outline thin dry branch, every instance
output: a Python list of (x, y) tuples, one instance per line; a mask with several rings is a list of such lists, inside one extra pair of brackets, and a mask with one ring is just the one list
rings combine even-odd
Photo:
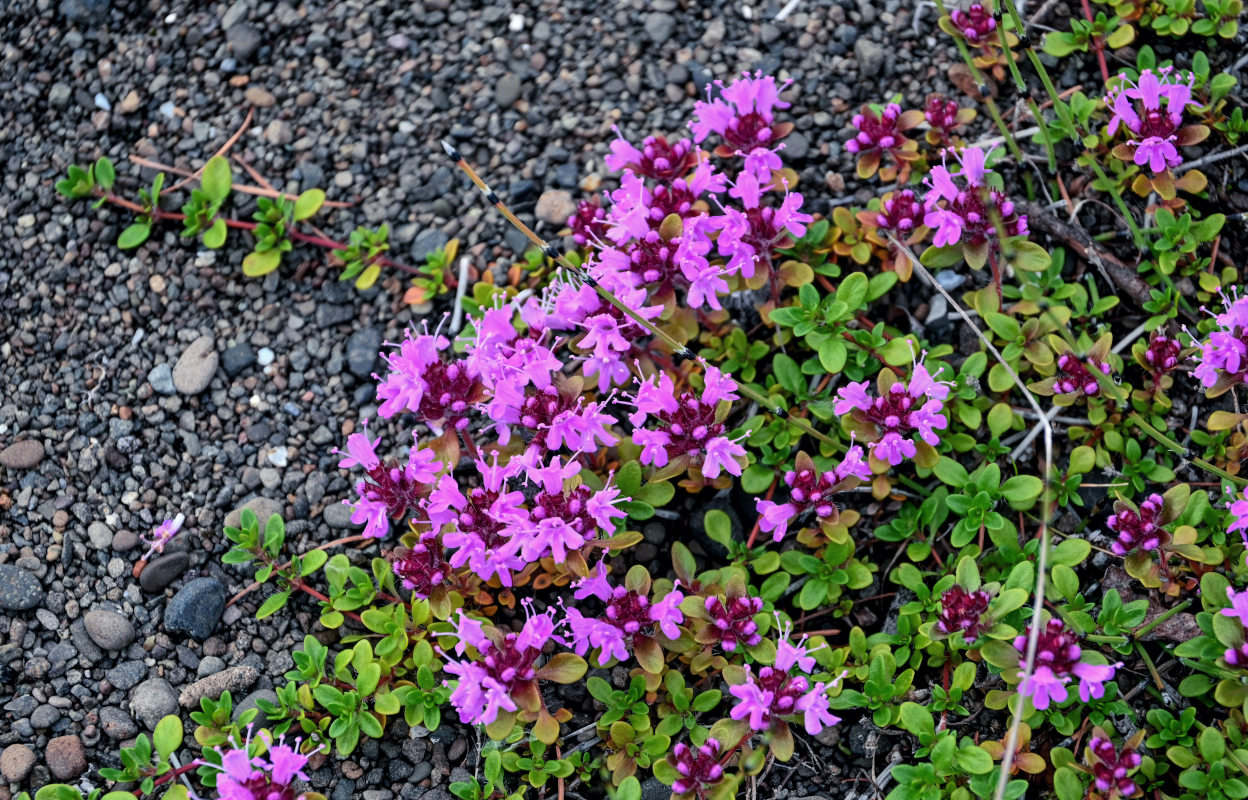
[[(219, 149), (214, 156), (224, 156), (241, 137), (252, 121), (255, 108), (251, 107), (242, 123), (236, 131)], [(173, 192), (199, 178), (208, 161), (206, 161), (192, 173), (187, 175), (184, 179), (162, 191), (161, 195)]]
[[(163, 171), (180, 176), (193, 176), (195, 172), (174, 166), (165, 164), (136, 155), (130, 154), (127, 159), (139, 166)], [(294, 201), (298, 196), (269, 189), (241, 184), (232, 184), (231, 190), (255, 196), (261, 196), (273, 198), (283, 197)], [(326, 200), (323, 205), (327, 207), (338, 208), (347, 208), (353, 206), (353, 203)]]

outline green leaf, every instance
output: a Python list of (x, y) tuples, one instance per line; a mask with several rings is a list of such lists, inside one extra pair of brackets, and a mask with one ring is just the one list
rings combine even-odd
[(993, 758), (976, 744), (968, 744), (959, 748), (957, 755), (958, 766), (968, 773), (979, 775), (991, 772), (993, 768)]
[(1074, 770), (1067, 767), (1063, 767), (1055, 771), (1054, 780), (1054, 789), (1058, 800), (1082, 800), (1085, 792), (1083, 784), (1078, 775)]
[(315, 549), (308, 552), (301, 557), (300, 577), (306, 577), (324, 565), (328, 558), (328, 556), (324, 550)]
[(1039, 477), (1031, 475), (1017, 475), (1006, 480), (1001, 487), (1002, 496), (1017, 508), (1026, 508), (1033, 504), (1043, 491), (1043, 482)]
[(290, 591), (286, 591), (271, 596), (264, 602), (256, 614), (256, 619), (263, 619), (275, 613), (286, 605), (290, 596)]
[(181, 746), (184, 733), (182, 721), (177, 715), (169, 715), (162, 718), (158, 723), (153, 734), (153, 742), (157, 752), (160, 756), (161, 761), (167, 761), (170, 754), (174, 752)]
[(305, 191), (299, 196), (295, 203), (293, 219), (298, 222), (309, 218), (319, 211), (326, 199), (326, 195), (324, 191), (318, 188), (314, 188)]
[(35, 793), (35, 800), (81, 800), (82, 796), (81, 792), (77, 789), (71, 786), (64, 784), (50, 784), (44, 786)]
[(641, 800), (641, 788), (640, 783), (636, 776), (631, 776), (622, 781), (615, 795), (616, 800)]
[(215, 204), (221, 203), (228, 195), (232, 186), (232, 170), (226, 158), (220, 155), (216, 155), (208, 161), (205, 165), (200, 178), (201, 187), (205, 195)]
[(277, 268), (281, 259), (281, 251), (276, 248), (263, 251), (254, 251), (245, 257), (243, 263), (243, 273), (249, 277), (259, 277), (267, 274)]
[(778, 382), (792, 395), (799, 398), (805, 396), (807, 392), (806, 382), (796, 361), (786, 354), (780, 353), (773, 358), (773, 370)]
[(1068, 538), (1063, 541), (1054, 548), (1052, 558), (1055, 564), (1063, 564), (1070, 567), (1078, 566), (1087, 558), (1091, 551), (1091, 545), (1086, 539)]
[(1037, 243), (1026, 241), (1016, 241), (1010, 245), (1008, 258), (1009, 262), (1015, 269), (1032, 272), (1042, 272), (1048, 269), (1052, 263), (1052, 259), (1047, 250)]
[(835, 296), (837, 300), (845, 304), (850, 311), (855, 311), (861, 307), (867, 296), (869, 286), (867, 276), (861, 272), (854, 272), (845, 277), (838, 288)]
[(921, 263), (930, 269), (937, 269), (957, 265), (963, 261), (963, 251), (961, 245), (951, 245), (943, 247), (930, 246), (920, 256)]
[(731, 520), (723, 510), (713, 509), (704, 514), (704, 527), (709, 538), (727, 548), (732, 541)]
[(93, 175), (97, 184), (102, 188), (106, 190), (111, 189), (115, 181), (115, 169), (110, 159), (102, 156), (95, 163), (93, 171)]
[(947, 456), (941, 456), (933, 470), (933, 474), (941, 481), (955, 488), (961, 488), (968, 482), (969, 476), (965, 468), (957, 461)]
[(151, 222), (135, 222), (123, 230), (118, 239), (118, 247), (122, 249), (131, 249), (140, 246), (149, 238), (151, 231)]
[(226, 240), (228, 231), (227, 225), (224, 219), (217, 218), (210, 227), (203, 234), (203, 241), (206, 248), (213, 249), (217, 249), (223, 246)]

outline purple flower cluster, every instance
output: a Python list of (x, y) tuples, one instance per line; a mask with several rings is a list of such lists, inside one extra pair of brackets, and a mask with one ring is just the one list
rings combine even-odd
[(818, 472), (810, 465), (798, 464), (799, 469), (787, 471), (783, 477), (783, 481), (790, 491), (790, 499), (782, 504), (760, 498), (756, 500), (756, 508), (760, 515), (759, 528), (765, 532), (771, 532), (775, 542), (780, 542), (786, 535), (789, 523), (803, 513), (813, 510), (816, 516), (821, 519), (832, 517), (838, 512), (831, 496), (851, 488), (859, 482), (871, 480), (871, 470), (864, 457), (863, 449), (858, 445), (851, 445), (843, 460), (832, 470)]
[(398, 547), (389, 557), (393, 572), (403, 588), (414, 593), (421, 598), (429, 597), (437, 586), (441, 586), (450, 574), (450, 565), (445, 561), (443, 544), (434, 532), (425, 532), (411, 548)]
[(1138, 785), (1128, 776), (1142, 764), (1142, 758), (1134, 749), (1125, 746), (1120, 752), (1109, 739), (1094, 735), (1088, 744), (1093, 756), (1092, 769), (1095, 787), (1104, 797), (1117, 797), (1130, 798), (1138, 792)]
[[(1079, 695), (1083, 703), (1104, 696), (1104, 683), (1112, 679), (1121, 662), (1113, 664), (1097, 664), (1083, 660), (1084, 653), (1074, 632), (1069, 630), (1059, 618), (1050, 619), (1039, 635), (1034, 670), (1030, 676), (1024, 676), (1018, 692), (1030, 699), (1036, 709), (1043, 711), (1053, 702), (1064, 702), (1068, 697), (1067, 684), (1076, 677), (1079, 681)], [(1031, 629), (1029, 625), (1028, 631), (1015, 639), (1014, 646), (1020, 655), (1025, 654), (1027, 639)]]
[(761, 597), (730, 596), (726, 600), (716, 596), (710, 596), (705, 599), (704, 607), (720, 645), (725, 652), (734, 652), (739, 644), (751, 648), (763, 641), (754, 617), (763, 610), (764, 602)]
[(708, 737), (702, 746), (695, 750), (683, 742), (675, 744), (669, 760), (681, 777), (672, 786), (673, 793), (679, 795), (701, 792), (722, 780), (724, 773), (723, 766), (719, 763), (721, 746), (717, 739)]
[(772, 666), (764, 666), (755, 671), (748, 664), (745, 668), (746, 682), (729, 687), (729, 691), (738, 700), (730, 712), (731, 719), (746, 720), (753, 731), (766, 731), (783, 717), (800, 718), (808, 734), (817, 735), (825, 728), (836, 724), (841, 720), (831, 713), (829, 701), (826, 691), (837, 683), (811, 682), (817, 664), (810, 653), (822, 648), (809, 649), (804, 646), (805, 636), (795, 644), (789, 641), (791, 625), (781, 626), (775, 661)]
[(1161, 495), (1153, 493), (1141, 504), (1138, 511), (1121, 502), (1115, 504), (1115, 514), (1109, 516), (1107, 521), (1108, 527), (1118, 535), (1117, 541), (1112, 543), (1111, 548), (1116, 555), (1125, 556), (1137, 548), (1149, 553), (1157, 549), (1165, 532), (1162, 528), (1162, 518), (1164, 510), (1164, 500)]
[(1184, 109), (1193, 104), (1192, 93), (1193, 76), (1190, 72), (1185, 80), (1170, 68), (1162, 68), (1158, 70), (1146, 69), (1141, 73), (1138, 83), (1132, 84), (1125, 75), (1119, 75), (1121, 85), (1104, 97), (1113, 114), (1107, 132), (1112, 138), (1120, 127), (1124, 127), (1132, 134), (1128, 146), (1134, 150), (1132, 155), (1135, 164), (1148, 167), (1156, 175), (1183, 162), (1175, 143), (1180, 143)]
[[(383, 537), (389, 533), (389, 520), (397, 520), (418, 507), (443, 467), (432, 450), (415, 446), (410, 449), (407, 463), (401, 469), (395, 461), (384, 465), (375, 451), (379, 440), (369, 440), (367, 432), (367, 420), (364, 420), (361, 433), (351, 434), (348, 438), (346, 456), (339, 461), (339, 468), (363, 467), (367, 477), (356, 484), (357, 499), (342, 501), (352, 507), (351, 522), (365, 526), (363, 536), (373, 538)], [(342, 454), (335, 448), (334, 453)]]
[[(713, 480), (723, 472), (740, 476), (745, 450), (739, 443), (723, 434), (725, 427), (717, 410), (717, 404), (737, 400), (735, 381), (714, 367), (708, 367), (704, 377), (705, 385), (700, 397), (690, 392), (676, 394), (672, 378), (665, 372), (639, 383), (638, 390), (631, 401), (637, 410), (629, 417), (635, 429), (632, 440), (642, 448), (640, 463), (662, 467), (679, 458), (691, 465), (699, 463), (702, 475)], [(657, 430), (642, 427), (652, 422), (657, 423)]]
[(848, 384), (839, 390), (834, 410), (836, 414), (843, 415), (852, 412), (856, 420), (873, 425), (881, 437), (868, 445), (873, 456), (896, 467), (906, 458), (914, 458), (917, 453), (915, 434), (932, 447), (940, 443), (936, 430), (947, 428), (948, 422), (943, 413), (944, 401), (948, 396), (951, 383), (934, 379), (922, 363), (916, 363), (909, 382), (895, 382), (881, 397), (871, 397), (866, 381)]
[[(987, 155), (980, 148), (968, 147), (957, 157), (962, 167), (958, 172), (950, 172), (945, 164), (934, 167), (924, 182), (930, 188), (924, 200), (926, 211), (924, 224), (936, 230), (934, 244), (938, 247), (961, 243), (974, 247), (989, 243), (994, 250), (999, 248), (997, 219), (1006, 236), (1022, 236), (1028, 233), (1026, 216), (1017, 214), (1014, 204), (1000, 191), (987, 185), (987, 176), (992, 173), (986, 166)], [(964, 185), (960, 188), (954, 177), (960, 178)]]
[(695, 119), (690, 124), (695, 142), (702, 143), (713, 131), (738, 153), (749, 156), (759, 149), (770, 150), (779, 135), (779, 128), (774, 116), (775, 109), (787, 109), (791, 104), (780, 100), (779, 94), (793, 81), (787, 80), (778, 86), (774, 77), (757, 72), (751, 77), (748, 73), (728, 86), (719, 81), (713, 82), (720, 90), (719, 98), (711, 98), (711, 87), (707, 85), (708, 101), (697, 101), (694, 110)]
[(980, 3), (972, 3), (965, 12), (958, 8), (951, 9), (950, 16), (954, 26), (971, 45), (978, 45), (988, 41), (990, 36), (995, 36), (996, 22), (991, 12)]
[(938, 631), (947, 636), (961, 632), (965, 641), (969, 644), (974, 643), (987, 625), (985, 618), (991, 597), (987, 592), (980, 590), (969, 592), (957, 584), (942, 593), (940, 615), (935, 627)]
[[(1237, 592), (1228, 586), (1227, 591), (1227, 598), (1232, 604), (1230, 608), (1225, 608), (1220, 611), (1221, 615), (1238, 619), (1241, 625), (1248, 629), (1248, 591)], [(1225, 651), (1224, 658), (1229, 665), (1240, 668), (1248, 668), (1248, 642), (1237, 647), (1229, 648)]]
[(269, 747), (264, 757), (250, 755), (250, 738), (242, 746), (216, 750), (222, 758), (219, 766), (202, 761), (198, 763), (221, 770), (216, 780), (216, 789), (219, 800), (296, 800), (304, 795), (293, 788), (295, 779), (307, 781), (308, 777), (303, 771), (309, 757), (298, 752), (299, 739), (292, 748), (281, 740)]
[[(627, 515), (613, 505), (620, 499), (619, 489), (609, 482), (600, 492), (582, 484), (565, 491), (565, 481), (580, 472), (580, 466), (574, 459), (564, 463), (557, 456), (534, 468), (515, 457), (507, 466), (476, 460), (481, 484), (465, 491), (451, 475), (442, 476), (422, 507), (435, 531), (442, 531), (442, 543), (453, 551), (448, 561), (454, 569), (466, 565), (484, 581), (496, 576), (504, 586), (512, 586), (512, 574), (548, 555), (557, 563), (565, 563), (569, 552), (576, 551), (602, 533), (614, 532), (617, 520)], [(524, 493), (510, 488), (507, 482), (516, 477), (523, 468), (527, 478), (540, 487), (526, 507)]]
[(876, 226), (882, 230), (896, 233), (903, 241), (921, 225), (924, 217), (924, 210), (914, 191), (909, 189), (902, 189), (889, 195), (883, 200), (880, 213), (876, 216)]
[(1248, 297), (1232, 296), (1224, 298), (1226, 309), (1214, 317), (1218, 327), (1211, 332), (1208, 340), (1195, 343), (1201, 348), (1193, 374), (1211, 396), (1221, 394), (1232, 387), (1248, 380)]
[(577, 608), (568, 608), (563, 624), (570, 630), (573, 649), (579, 655), (585, 655), (590, 649), (598, 649), (598, 666), (605, 667), (614, 659), (625, 662), (629, 654), (629, 645), (634, 643), (636, 637), (648, 635), (656, 626), (667, 639), (674, 640), (680, 637), (679, 625), (685, 621), (679, 606), (685, 595), (675, 587), (659, 600), (653, 601), (643, 593), (620, 586), (612, 586), (607, 579), (605, 564), (600, 563), (595, 574), (576, 583), (575, 599), (582, 600), (594, 597), (606, 604), (606, 609), (600, 616), (592, 617), (582, 614)]
[(853, 155), (876, 150), (890, 151), (904, 141), (905, 137), (898, 129), (898, 121), (902, 114), (902, 108), (896, 103), (890, 103), (879, 113), (865, 106), (862, 112), (853, 116), (851, 123), (858, 131), (854, 138), (845, 143), (845, 149)]
[(1228, 503), (1227, 507), (1233, 518), (1228, 528), (1228, 533), (1240, 532), (1246, 548), (1248, 548), (1248, 486), (1243, 491), (1242, 495), (1236, 496)]
[(378, 385), (377, 396), (382, 401), (377, 412), (384, 418), (389, 418), (407, 410), (430, 426), (448, 425), (460, 430), (468, 425), (468, 409), (483, 396), (480, 376), (470, 363), (455, 359), (444, 360), (441, 353), (450, 347), (450, 340), (436, 332), (429, 333), (427, 323), (422, 334), (414, 334), (409, 328), (403, 342), (397, 344), (398, 350), (385, 354), (390, 370)]
[[(557, 626), (550, 611), (540, 614), (530, 614), (521, 631), (504, 633), (493, 628), (487, 632), (483, 624), (464, 615), (462, 609), (454, 622), (455, 652), (461, 659), (447, 658), (445, 670), (459, 678), (449, 699), (458, 712), (461, 722), (487, 725), (495, 721), (500, 711), (514, 711), (518, 709), (511, 693), (521, 684), (535, 680), (537, 673), (536, 663), (546, 642), (565, 643), (557, 634)], [(477, 658), (464, 658), (469, 647), (476, 651)]]
[(1090, 397), (1098, 395), (1100, 391), (1100, 386), (1092, 370), (1108, 376), (1112, 373), (1112, 367), (1108, 362), (1089, 357), (1082, 360), (1068, 350), (1056, 359), (1057, 366), (1060, 372), (1058, 380), (1054, 383), (1053, 390), (1056, 394), (1083, 394)]

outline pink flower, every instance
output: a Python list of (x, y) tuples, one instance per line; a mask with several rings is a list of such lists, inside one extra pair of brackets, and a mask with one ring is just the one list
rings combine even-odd
[[(750, 727), (756, 731), (766, 730), (769, 726), (771, 708), (774, 700), (774, 693), (764, 689), (752, 679), (743, 684), (730, 686), (729, 692), (740, 701), (730, 710), (730, 717), (735, 720), (748, 719)], [(753, 674), (747, 664), (745, 668), (748, 678), (753, 679)]]
[(726, 88), (721, 81), (715, 81), (715, 85), (721, 88), (721, 98), (712, 100), (710, 93), (711, 86), (707, 85), (708, 101), (695, 103), (694, 112), (695, 119), (690, 124), (696, 142), (701, 143), (713, 132), (718, 133), (731, 147), (745, 155), (760, 147), (767, 148), (776, 137), (773, 110), (789, 108), (789, 103), (779, 100), (779, 94), (793, 81), (787, 80), (778, 87), (774, 77), (757, 72), (751, 77), (748, 72)]
[(577, 654), (584, 655), (591, 649), (599, 649), (598, 664), (605, 667), (613, 658), (623, 661), (628, 658), (628, 645), (635, 643), (636, 637), (647, 636), (653, 627), (657, 627), (662, 635), (672, 640), (678, 639), (682, 633), (678, 627), (685, 620), (679, 607), (685, 596), (676, 586), (655, 603), (645, 595), (621, 586), (612, 587), (606, 578), (605, 567), (600, 563), (596, 575), (578, 582), (575, 597), (582, 600), (595, 596), (607, 604), (601, 617), (589, 617), (576, 608), (569, 608), (566, 613), (564, 623), (572, 633), (571, 644)]
[(702, 797), (706, 787), (715, 785), (723, 779), (723, 766), (719, 763), (721, 746), (716, 739), (708, 737), (702, 746), (695, 751), (683, 742), (676, 744), (668, 760), (682, 777), (673, 783), (672, 789), (675, 794), (688, 794), (696, 791)]
[(914, 434), (932, 446), (939, 444), (940, 440), (937, 430), (946, 428), (948, 423), (943, 414), (943, 400), (948, 397), (950, 383), (936, 380), (922, 363), (917, 363), (909, 383), (897, 382), (891, 386), (884, 396), (873, 399), (868, 393), (866, 382), (848, 384), (839, 391), (834, 411), (838, 414), (853, 413), (856, 419), (873, 424), (881, 436), (880, 441), (870, 444), (872, 454), (894, 466), (918, 454)]
[(1091, 764), (1096, 790), (1106, 796), (1112, 796), (1110, 792), (1116, 792), (1119, 797), (1127, 798), (1136, 795), (1139, 786), (1127, 776), (1141, 765), (1143, 758), (1133, 749), (1125, 746), (1119, 753), (1112, 742), (1099, 736), (1095, 736), (1090, 740), (1089, 747), (1093, 756)]
[(1080, 679), (1079, 688), (1079, 694), (1082, 701), (1086, 703), (1094, 698), (1099, 699), (1104, 696), (1104, 683), (1113, 679), (1116, 669), (1122, 666), (1122, 662), (1104, 665), (1081, 662), (1073, 667), (1072, 674)]
[(359, 497), (353, 505), (349, 500), (342, 501), (351, 507), (350, 521), (354, 524), (364, 526), (363, 536), (367, 538), (382, 538), (389, 534), (389, 509), (385, 503), (377, 499), (369, 492), (367, 483), (360, 481), (356, 486), (356, 490)]
[(628, 169), (646, 177), (662, 181), (669, 181), (685, 176), (697, 161), (698, 153), (692, 141), (684, 138), (671, 145), (664, 136), (654, 135), (646, 137), (640, 150), (622, 138), (618, 127), (613, 124), (612, 129), (618, 137), (610, 144), (611, 153), (605, 157), (604, 161), (608, 169), (616, 172)]
[(840, 719), (830, 713), (830, 704), (826, 691), (838, 682), (811, 684), (811, 676), (816, 667), (816, 661), (804, 645), (805, 636), (795, 644), (789, 641), (792, 629), (791, 624), (780, 625), (774, 666), (763, 666), (756, 671), (745, 665), (746, 683), (730, 686), (729, 692), (739, 701), (730, 711), (731, 718), (738, 720), (746, 719), (754, 731), (767, 731), (778, 717), (799, 717), (808, 733), (815, 736), (826, 727), (838, 723)]
[(420, 420), (431, 425), (447, 424), (462, 430), (468, 423), (467, 412), (483, 393), (479, 375), (470, 360), (443, 361), (439, 353), (449, 347), (450, 341), (436, 332), (430, 334), (426, 323), (423, 334), (415, 335), (409, 329), (397, 352), (386, 353), (390, 371), (378, 385), (377, 397), (382, 401), (377, 411), (384, 419), (409, 410)]
[(719, 476), (721, 471), (740, 477), (742, 470), (740, 460), (744, 459), (746, 452), (739, 442), (720, 436), (708, 440), (705, 446), (705, 454), (701, 471), (705, 477), (713, 480)]
[(1201, 348), (1201, 352), (1196, 358), (1198, 363), (1193, 373), (1211, 396), (1222, 393), (1233, 386), (1248, 380), (1248, 297), (1223, 296), (1226, 309), (1214, 317), (1219, 327), (1211, 332), (1207, 341), (1202, 342), (1192, 338)]
[(507, 687), (477, 663), (448, 660), (445, 665), (446, 672), (459, 677), (449, 699), (458, 712), (461, 723), (477, 725), (488, 725), (496, 721), (499, 710), (514, 711), (518, 709), (508, 692)]
[(1041, 711), (1046, 710), (1052, 701), (1063, 702), (1068, 698), (1068, 692), (1066, 688), (1069, 678), (1059, 678), (1049, 666), (1037, 666), (1032, 675), (1025, 679), (1019, 688), (1020, 694), (1030, 698), (1035, 708)]
[(180, 530), (185, 520), (185, 516), (180, 513), (173, 518), (165, 520), (153, 530), (150, 539), (140, 535), (140, 539), (150, 547), (141, 559), (144, 561), (149, 560), (154, 553), (164, 553), (164, 548), (174, 539)]
[[(343, 468), (351, 468), (358, 465), (364, 467), (365, 471), (371, 471), (380, 465), (380, 460), (376, 453), (376, 446), (380, 441), (380, 437), (374, 441), (369, 441), (366, 428), (369, 420), (365, 419), (361, 425), (361, 432), (349, 435), (347, 444), (348, 455), (339, 461), (338, 467)], [(332, 453), (341, 453), (336, 447)]]
[(996, 29), (996, 21), (989, 10), (979, 3), (972, 3), (965, 12), (956, 7), (949, 13), (954, 26), (966, 39), (971, 45), (978, 45), (988, 41), (990, 36), (993, 36)]
[(1135, 150), (1133, 158), (1135, 164), (1148, 167), (1156, 175), (1180, 164), (1182, 159), (1176, 146), (1186, 106), (1193, 104), (1192, 93), (1193, 74), (1189, 73), (1185, 82), (1181, 82), (1181, 75), (1170, 68), (1164, 68), (1158, 72), (1148, 68), (1141, 72), (1138, 84), (1132, 85), (1124, 75), (1119, 76), (1121, 85), (1106, 96), (1105, 101), (1113, 113), (1108, 129), (1109, 136), (1114, 136), (1120, 126), (1126, 127), (1133, 135), (1129, 143)]
[[(461, 722), (472, 724), (490, 724), (496, 720), (499, 712), (518, 710), (511, 693), (521, 685), (536, 680), (536, 663), (547, 641), (563, 644), (563, 639), (555, 634), (555, 626), (549, 611), (543, 614), (531, 614), (531, 600), (524, 604), (529, 616), (520, 632), (493, 632), (486, 636), (479, 625), (473, 625), (460, 613), (456, 635), (466, 632), (475, 637), (471, 644), (478, 651), (480, 660), (462, 660), (447, 659), (445, 668), (448, 673), (459, 677), (450, 698), (459, 713)], [(456, 652), (462, 655), (464, 651), (457, 645)]]
[(860, 481), (871, 479), (870, 467), (864, 460), (861, 446), (854, 444), (849, 449), (843, 461), (833, 469), (821, 473), (814, 469), (813, 462), (799, 463), (799, 469), (787, 471), (782, 478), (791, 493), (787, 503), (777, 503), (763, 499), (756, 499), (756, 507), (761, 516), (759, 526), (762, 531), (772, 533), (774, 542), (782, 541), (787, 531), (788, 523), (799, 515), (811, 510), (821, 519), (833, 517), (838, 511), (831, 497), (836, 493), (851, 488)]
[[(702, 475), (713, 480), (723, 472), (739, 476), (741, 468), (737, 459), (744, 456), (744, 447), (724, 435), (725, 425), (717, 418), (716, 403), (734, 398), (737, 384), (727, 375), (716, 370), (707, 373), (709, 400), (705, 393), (701, 398), (690, 392), (683, 392), (676, 398), (673, 381), (666, 372), (638, 383), (638, 391), (631, 400), (636, 409), (628, 418), (635, 427), (633, 442), (643, 447), (640, 460), (643, 465), (665, 466), (673, 459), (687, 457), (691, 465), (700, 463)], [(658, 431), (641, 428), (652, 418), (660, 425)]]
[(1248, 628), (1248, 590), (1238, 593), (1229, 587), (1227, 588), (1227, 598), (1232, 604), (1232, 608), (1225, 608), (1220, 611), (1221, 615), (1225, 616), (1238, 618), (1242, 625)]
[(1154, 493), (1143, 502), (1137, 512), (1125, 503), (1115, 503), (1115, 513), (1108, 518), (1107, 526), (1119, 536), (1111, 546), (1114, 553), (1119, 556), (1125, 556), (1137, 547), (1147, 552), (1156, 550), (1164, 533), (1161, 521), (1164, 509), (1164, 499), (1161, 495)]
[[(981, 149), (971, 147), (963, 151), (959, 157), (962, 167), (961, 171), (952, 173), (943, 165), (934, 167), (925, 181), (930, 190), (923, 201), (927, 211), (923, 224), (936, 230), (934, 245), (941, 247), (959, 243), (977, 247), (987, 243), (994, 249), (999, 249), (997, 219), (1008, 236), (1022, 236), (1028, 233), (1026, 217), (1017, 214), (1013, 203), (1001, 192), (986, 185), (986, 176), (992, 172), (986, 166), (987, 155)], [(961, 177), (967, 185), (960, 190), (952, 178), (956, 176)]]
[[(1025, 676), (1019, 687), (1020, 694), (1031, 699), (1035, 709), (1043, 711), (1053, 702), (1061, 703), (1068, 699), (1067, 686), (1073, 678), (1079, 678), (1079, 696), (1084, 703), (1104, 696), (1104, 683), (1112, 679), (1120, 664), (1099, 664), (1083, 660), (1085, 654), (1077, 642), (1077, 637), (1058, 617), (1049, 620), (1038, 638), (1034, 670), (1030, 676)], [(1025, 633), (1015, 638), (1014, 645), (1020, 655), (1025, 654), (1029, 634)]]
[(392, 570), (402, 587), (422, 598), (429, 597), (435, 588), (443, 583), (450, 574), (450, 567), (443, 558), (443, 546), (434, 532), (425, 532), (411, 548), (397, 548), (389, 558)]
[(773, 533), (773, 540), (777, 542), (782, 541), (787, 531), (787, 524), (798, 515), (799, 510), (793, 503), (784, 503), (780, 504), (763, 499), (756, 499), (756, 507), (760, 515), (760, 530)]
[(283, 738), (269, 748), (265, 757), (250, 755), (251, 743), (250, 735), (243, 745), (226, 749), (215, 748), (222, 760), (219, 766), (203, 761), (197, 763), (220, 771), (216, 779), (216, 790), (220, 800), (294, 800), (302, 795), (295, 792), (292, 785), (296, 779), (307, 781), (308, 777), (303, 771), (309, 758), (297, 751), (300, 740), (296, 740), (294, 748), (286, 745)]

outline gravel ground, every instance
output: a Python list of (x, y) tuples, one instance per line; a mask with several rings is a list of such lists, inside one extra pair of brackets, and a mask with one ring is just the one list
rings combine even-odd
[[(877, 4), (804, 0), (781, 22), (778, 3), (732, 3), (721, 10), (668, 0), (552, 4), (416, 2), (159, 2), (20, 0), (8, 3), (0, 25), (0, 149), (4, 166), (0, 266), (0, 768), (0, 800), (56, 779), (99, 786), (98, 767), (114, 764), (117, 747), (203, 694), (267, 697), (316, 617), (303, 601), (260, 624), (252, 618), (259, 597), (220, 611), (248, 576), (220, 565), (226, 516), (248, 503), (283, 512), (295, 548), (342, 534), (347, 481), (328, 452), (369, 408), (375, 351), (411, 320), (397, 278), (363, 295), (339, 284), (310, 248), (263, 281), (242, 279), (243, 236), (214, 253), (183, 245), (169, 226), (133, 254), (113, 246), (124, 216), (63, 203), (52, 188), (67, 164), (107, 155), (118, 165), (120, 190), (129, 196), (152, 175), (126, 161), (130, 154), (193, 167), (219, 148), (255, 105), (255, 118), (234, 149), (276, 185), (294, 192), (319, 185), (353, 206), (323, 218), (322, 227), (343, 237), (356, 224), (391, 223), (396, 257), (413, 262), (455, 235), (479, 267), (509, 262), (524, 246), (443, 158), (436, 139), (449, 135), (525, 216), (539, 211), (547, 234), (558, 229), (567, 204), (600, 184), (613, 122), (635, 141), (651, 131), (680, 134), (702, 83), (757, 68), (793, 78), (791, 117), (798, 126), (786, 152), (817, 212), (844, 189), (853, 167), (840, 145), (852, 109), (901, 91), (912, 105), (946, 85), (953, 54), (897, 0)], [(447, 800), (446, 785), (472, 766), (473, 733), (447, 725), (429, 738), (410, 738), (401, 723), (347, 761), (313, 770), (312, 785), (332, 798)], [(796, 774), (774, 779), (770, 796), (843, 795), (847, 784), (812, 751)], [(185, 533), (137, 580), (131, 570), (145, 548), (136, 537), (177, 512), (186, 515)], [(857, 755), (868, 756), (865, 731), (847, 733)], [(300, 260), (310, 260), (306, 276), (291, 278)]]

